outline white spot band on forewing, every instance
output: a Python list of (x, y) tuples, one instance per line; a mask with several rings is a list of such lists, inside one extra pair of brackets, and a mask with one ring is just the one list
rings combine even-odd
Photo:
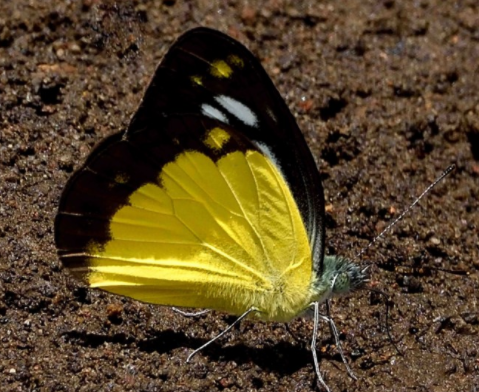
[(229, 122), (225, 114), (216, 108), (208, 104), (202, 104), (201, 107), (201, 112), (206, 116), (223, 122), (227, 124), (229, 124)]
[(238, 119), (247, 125), (253, 127), (258, 127), (258, 119), (254, 112), (248, 107), (242, 103), (228, 96), (220, 95), (213, 98), (226, 110)]

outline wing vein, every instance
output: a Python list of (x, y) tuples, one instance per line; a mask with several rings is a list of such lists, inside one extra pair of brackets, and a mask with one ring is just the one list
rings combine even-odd
[[(245, 155), (245, 159), (251, 174), (256, 186), (255, 186), (257, 198), (258, 206), (258, 214), (260, 210), (260, 200), (258, 182), (253, 170), (248, 160)], [(273, 266), (271, 265), (271, 261), (269, 253), (262, 240), (261, 236), (259, 236), (259, 240), (261, 244), (265, 256), (265, 260), (268, 265), (270, 270), (272, 270)], [(259, 224), (260, 224), (261, 227), (261, 221)]]
[[(220, 171), (219, 171), (225, 182), (228, 186), (232, 194), (235, 198), (243, 214), (245, 220), (251, 228), (253, 232), (257, 237), (258, 241), (261, 245), (265, 257), (267, 256), (267, 252), (259, 234), (257, 230), (251, 221), (248, 217), (245, 211), (240, 199), (237, 195), (228, 181), (227, 177)], [(257, 204), (259, 208), (259, 201), (257, 185), (258, 185), (248, 162), (248, 168), (250, 171), (251, 175), (255, 182), (255, 186), (257, 198)], [(245, 160), (247, 160), (245, 155)]]
[[(275, 180), (282, 194), (286, 204), (288, 211), (288, 216), (293, 235), (294, 240), (292, 241), (294, 248), (293, 256), (292, 260), (296, 260), (298, 253), (298, 243), (296, 240), (297, 236), (296, 229), (292, 216), (292, 212), (290, 204), (287, 202), (288, 198), (286, 196), (284, 188), (281, 185), (276, 173), (276, 166), (270, 164), (273, 172)], [(282, 275), (284, 275), (290, 271), (300, 266), (303, 260), (299, 260), (297, 263), (291, 264), (285, 269)]]
[(264, 281), (264, 277), (263, 277), (256, 271), (225, 252), (222, 252), (218, 249), (208, 244), (203, 242), (199, 236), (177, 215), (175, 214), (177, 218), (198, 240), (208, 248), (217, 254), (224, 257), (229, 260), (235, 265), (250, 273), (258, 278), (259, 280)]
[[(216, 217), (212, 214), (210, 210), (204, 202), (196, 199), (192, 199), (191, 201), (199, 203), (203, 205), (208, 213), (225, 235), (226, 235), (239, 247), (244, 250), (249, 256), (253, 258), (253, 255), (239, 243), (237, 239), (235, 238), (227, 231), (224, 228), (218, 221)], [(237, 217), (241, 217), (242, 216), (238, 214), (236, 214), (228, 208), (223, 206), (215, 201), (207, 192), (206, 194), (209, 199), (215, 204), (225, 209)], [(189, 191), (180, 183), (172, 176), (167, 173), (165, 174), (188, 194), (193, 197)], [(186, 175), (196, 183), (185, 171), (184, 169), (178, 166)], [(172, 200), (183, 200), (179, 198), (172, 198)], [(180, 221), (185, 225), (187, 225), (181, 219)], [(179, 219), (177, 214), (175, 212), (175, 216)], [(246, 217), (242, 217), (243, 218), (247, 221)], [(188, 200), (190, 199), (183, 199)]]

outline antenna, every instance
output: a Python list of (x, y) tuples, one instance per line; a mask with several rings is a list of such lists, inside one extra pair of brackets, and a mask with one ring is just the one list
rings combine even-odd
[(393, 221), (378, 235), (365, 247), (356, 255), (356, 259), (358, 259), (374, 244), (396, 225), (400, 221), (401, 221), (408, 212), (428, 193), (441, 181), (455, 169), (456, 165), (454, 164), (449, 166), (446, 170), (444, 170), (440, 176), (432, 183), (414, 200), (412, 204), (408, 206), (404, 212), (403, 212)]

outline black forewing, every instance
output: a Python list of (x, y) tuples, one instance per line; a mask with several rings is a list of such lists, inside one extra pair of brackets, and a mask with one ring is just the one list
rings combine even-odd
[[(299, 208), (309, 236), (313, 252), (314, 268), (316, 273), (321, 274), (324, 251), (324, 196), (318, 172), (313, 158), (304, 138), (287, 106), (256, 57), (239, 42), (217, 31), (205, 28), (197, 28), (187, 32), (175, 42), (159, 65), (137, 112), (134, 116), (127, 132), (127, 136), (154, 127), (161, 127), (161, 123), (173, 114), (205, 114), (205, 105), (219, 111), (233, 128), (247, 137), (263, 151), (271, 156), (288, 182)], [(224, 97), (230, 98), (250, 109), (257, 121), (253, 124), (246, 115), (235, 116), (230, 109), (226, 109), (220, 102), (224, 102)], [(222, 61), (226, 63), (232, 71), (229, 77), (216, 75)]]

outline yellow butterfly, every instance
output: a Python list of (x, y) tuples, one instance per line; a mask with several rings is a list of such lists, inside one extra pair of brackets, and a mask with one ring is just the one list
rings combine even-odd
[(141, 103), (126, 132), (108, 137), (91, 153), (83, 167), (72, 176), (64, 190), (55, 224), (55, 237), (59, 255), (66, 268), (90, 286), (152, 304), (213, 309), (244, 317), (249, 314), (262, 320), (288, 322), (315, 304), (316, 326), (319, 318), (317, 304), (360, 287), (366, 282), (366, 273), (353, 263), (338, 257), (324, 255), (324, 199), (319, 174), (312, 156), (294, 118), (259, 62), (244, 46), (222, 33), (206, 28), (198, 28), (185, 33), (170, 49), (158, 67)]

